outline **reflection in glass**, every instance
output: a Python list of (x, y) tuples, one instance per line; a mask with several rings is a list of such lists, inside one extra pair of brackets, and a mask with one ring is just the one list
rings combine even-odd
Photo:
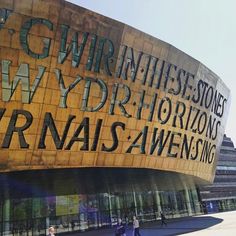
[[(198, 195), (195, 188), (190, 190), (174, 191), (123, 192), (115, 193), (81, 194), (35, 198), (19, 199), (6, 199), (0, 203), (0, 217), (1, 221), (0, 228), (0, 235), (45, 235), (48, 227), (52, 225), (56, 228), (57, 234), (75, 231), (82, 232), (91, 229), (96, 229), (102, 227), (110, 227), (115, 225), (119, 217), (131, 224), (133, 215), (137, 215), (142, 222), (158, 220), (160, 211), (163, 211), (168, 218), (184, 216), (195, 214), (199, 214), (201, 210), (199, 203)], [(236, 201), (223, 201), (216, 206), (221, 210), (229, 209), (233, 204), (236, 208)]]

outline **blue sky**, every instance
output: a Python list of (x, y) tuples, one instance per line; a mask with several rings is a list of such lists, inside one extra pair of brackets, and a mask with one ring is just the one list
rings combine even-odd
[(220, 76), (225, 83), (231, 90), (231, 105), (226, 130), (226, 134), (231, 137), (236, 145), (236, 111), (235, 107), (236, 101), (236, 73), (236, 0), (121, 0), (117, 1), (113, 0), (68, 0), (71, 2), (125, 23), (154, 36), (171, 44), (200, 61)]

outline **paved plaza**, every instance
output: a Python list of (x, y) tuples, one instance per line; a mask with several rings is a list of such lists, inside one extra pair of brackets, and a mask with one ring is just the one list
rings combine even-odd
[[(183, 235), (190, 236), (188, 235), (195, 236), (205, 236), (203, 235), (210, 236), (236, 236), (236, 211), (227, 212), (214, 214), (213, 214), (184, 218), (176, 220), (170, 220), (167, 227), (161, 227), (160, 222), (157, 222), (146, 224), (141, 225), (141, 231), (140, 229), (141, 236), (166, 236)], [(83, 233), (75, 233), (69, 235), (93, 236), (111, 236), (115, 235), (114, 233), (114, 229), (102, 229), (104, 230), (99, 230), (91, 232)], [(128, 229), (127, 236), (133, 236), (131, 229)]]

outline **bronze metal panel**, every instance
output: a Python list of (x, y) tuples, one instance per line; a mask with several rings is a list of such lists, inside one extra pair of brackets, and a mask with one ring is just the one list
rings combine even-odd
[(230, 100), (229, 90), (220, 78), (205, 66), (193, 58), (171, 45), (124, 24), (64, 1), (28, 0), (21, 1), (17, 0), (8, 1), (0, 0), (0, 51), (1, 69), (0, 78), (1, 82), (0, 97), (0, 172), (91, 167), (145, 169), (173, 172), (195, 177), (196, 181), (201, 180), (212, 181), (217, 161), (218, 150), (223, 137)]

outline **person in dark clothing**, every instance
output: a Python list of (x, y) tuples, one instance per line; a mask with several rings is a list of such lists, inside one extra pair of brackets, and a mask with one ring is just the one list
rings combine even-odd
[(116, 230), (115, 235), (118, 236), (126, 236), (125, 231), (125, 225), (123, 224), (121, 219), (119, 217), (118, 222), (116, 226)]
[(124, 216), (126, 227), (128, 227), (129, 221), (129, 219), (127, 215)]
[(75, 222), (73, 220), (71, 223), (71, 228), (73, 232), (75, 227)]
[(166, 226), (167, 226), (166, 219), (166, 218), (163, 212), (160, 212), (161, 220), (161, 226), (165, 225)]

